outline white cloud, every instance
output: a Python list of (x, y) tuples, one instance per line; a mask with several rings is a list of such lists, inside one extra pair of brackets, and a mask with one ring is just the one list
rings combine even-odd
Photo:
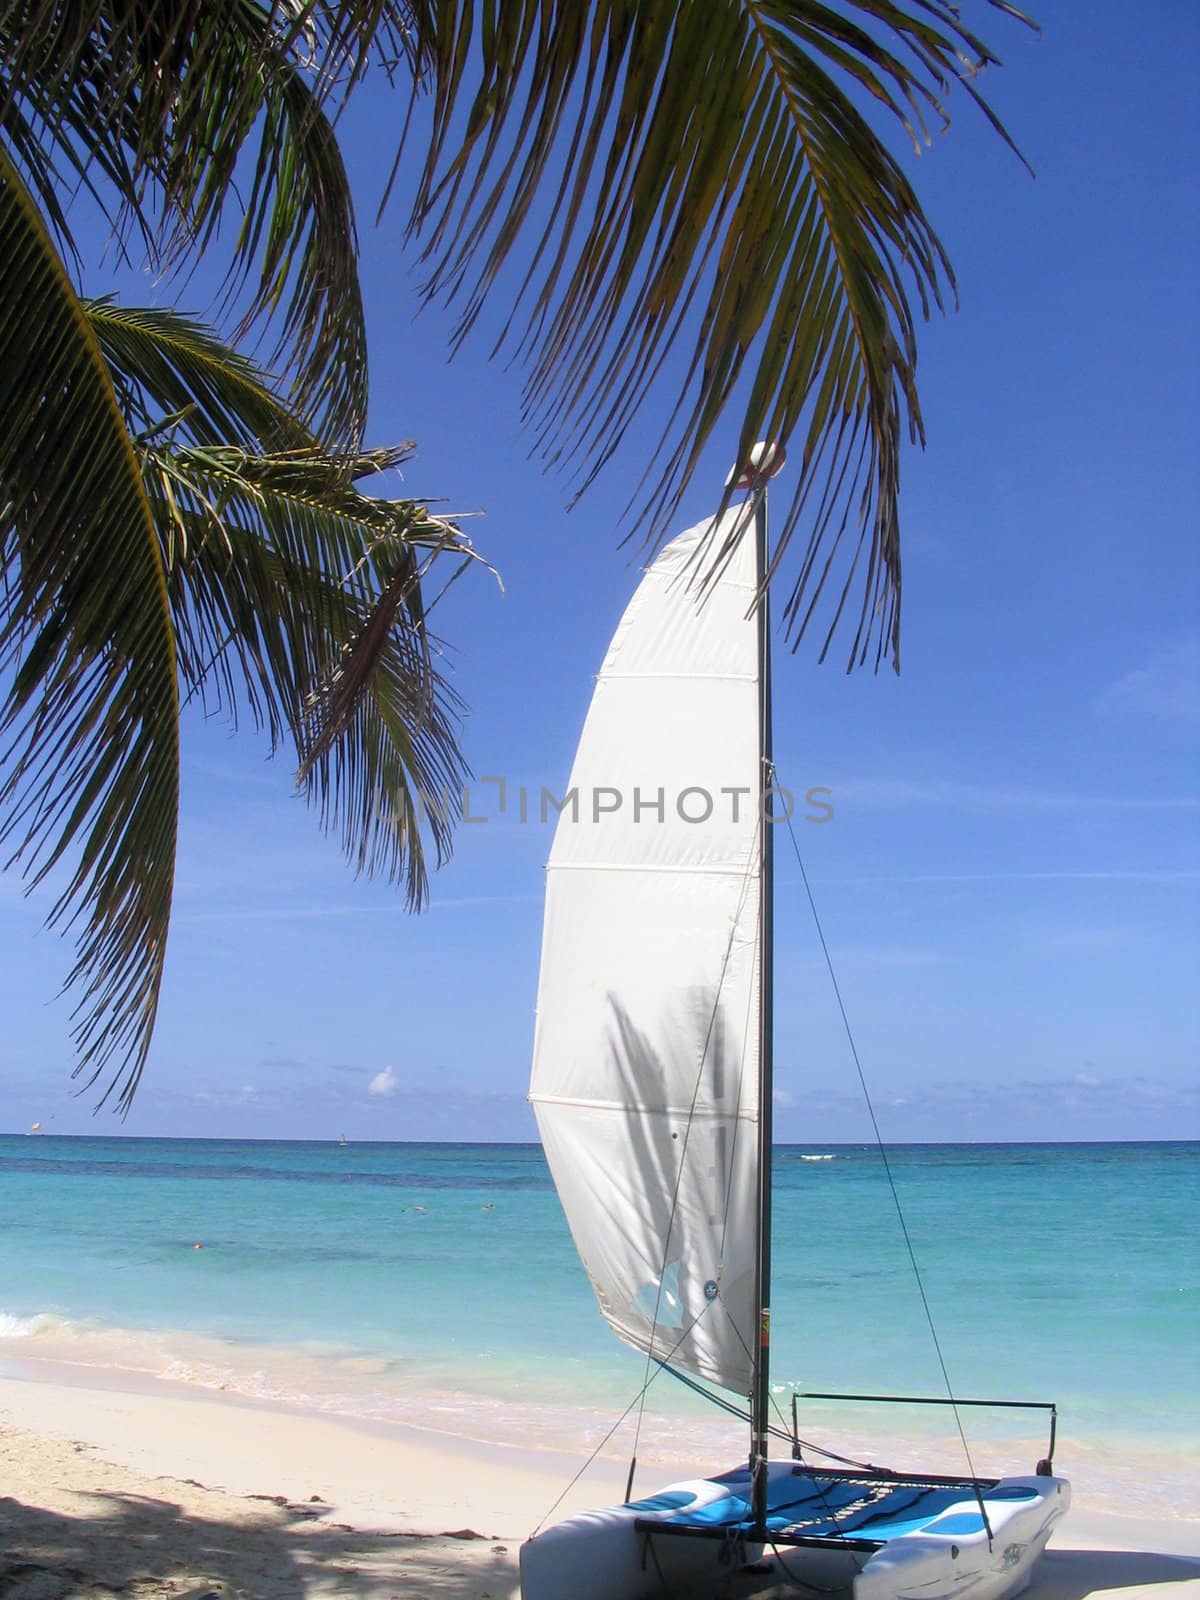
[(1200, 797), (1193, 795), (1160, 797), (1084, 794), (1037, 787), (1006, 787), (937, 780), (917, 782), (905, 779), (844, 779), (831, 784), (834, 803), (864, 809), (947, 809), (979, 813), (1056, 811), (1194, 809), (1200, 806)]
[(1125, 948), (1138, 942), (1137, 932), (1127, 925), (1109, 925), (1086, 922), (1082, 923), (1064, 923), (1031, 931), (1030, 942), (1034, 947), (1064, 955), (1101, 953)]
[(1103, 715), (1128, 714), (1195, 723), (1200, 721), (1200, 637), (1192, 637), (1154, 653), (1143, 667), (1128, 672), (1107, 688), (1096, 701), (1096, 710)]
[[(812, 878), (813, 882), (838, 885), (873, 884), (964, 884), (1006, 882), (1117, 882), (1174, 884), (1200, 881), (1200, 870), (1190, 869), (1168, 870), (1142, 870), (1106, 869), (1083, 871), (1012, 871), (1002, 872), (857, 874), (852, 876)], [(788, 885), (800, 883), (798, 877), (783, 880)]]
[(368, 1086), (368, 1093), (375, 1096), (390, 1096), (396, 1093), (398, 1085), (397, 1077), (390, 1067), (386, 1067), (373, 1078)]
[[(267, 920), (357, 919), (373, 913), (397, 918), (408, 914), (404, 905), (398, 900), (379, 904), (334, 903), (315, 905), (300, 904), (271, 906), (236, 907), (208, 911), (181, 912), (173, 919), (178, 923), (241, 922)], [(529, 894), (450, 898), (431, 901), (429, 911), (523, 904), (541, 904), (541, 896)]]

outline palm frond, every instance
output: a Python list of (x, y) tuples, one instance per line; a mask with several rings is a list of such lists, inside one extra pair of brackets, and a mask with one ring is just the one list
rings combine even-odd
[(22, 115), (20, 107), (10, 103), (0, 108), (0, 133), (6, 144), (10, 157), (53, 232), (59, 246), (77, 263), (79, 259), (62, 202), (64, 190), (62, 176), (54, 147), (48, 147)]
[(167, 449), (148, 441), (143, 454), (147, 486), (169, 539), (171, 588), (183, 683), (232, 712), (243, 699), (277, 744), (286, 737), (294, 744), (301, 790), (317, 808), (323, 826), (335, 827), (356, 870), (402, 883), (410, 906), (418, 909), (426, 897), (428, 873), (422, 829), (429, 831), (439, 865), (448, 854), (468, 770), (459, 749), (459, 699), (439, 671), (425, 624), (421, 585), (434, 558), (450, 553), (459, 561), (474, 554), (457, 529), (414, 503), (365, 496), (354, 485), (366, 472), (392, 463), (399, 451), (333, 461), (314, 450), (267, 457), (229, 446)]
[(449, 554), (456, 564), (476, 558), (459, 529), (415, 502), (368, 495), (359, 484), (406, 461), (411, 445), (337, 454), (323, 449), (249, 362), (203, 326), (177, 312), (124, 307), (87, 301), (86, 310), (138, 437), (145, 480), (166, 554), (183, 685), (235, 719), (244, 706), (276, 746), (288, 738), (295, 747), (301, 788), (319, 808), (324, 824), (337, 826), (355, 867), (401, 879), (414, 906), (425, 897), (426, 871), (419, 819), (424, 816), (440, 862), (447, 854), (466, 769), (457, 746), (457, 699), (438, 673), (426, 633), (422, 584), (432, 563)]
[(165, 418), (177, 418), (172, 435), (192, 444), (243, 446), (252, 450), (312, 449), (313, 436), (298, 420), (294, 412), (268, 384), (259, 368), (205, 325), (177, 310), (122, 306), (110, 299), (83, 301), (85, 312), (117, 385), (124, 413), (135, 432), (160, 429)]
[(208, 0), (157, 0), (154, 5), (133, 6), (106, 0), (80, 0), (66, 7), (57, 0), (0, 0), (0, 37), (5, 40), (4, 60), (9, 80), (19, 93), (35, 82), (57, 81), (68, 94), (80, 83), (90, 81), (95, 70), (94, 40), (105, 39), (111, 59), (96, 106), (105, 127), (119, 122), (129, 104), (144, 95), (158, 122), (145, 130), (149, 147), (162, 140), (174, 119), (187, 75), (209, 50), (220, 51), (219, 33), (212, 24), (237, 26), (237, 10), (254, 10), (269, 17), (271, 31), (263, 52), (285, 52), (311, 71), (320, 104), (334, 100), (360, 81), (374, 61), (390, 72), (400, 63), (415, 64), (414, 22), (411, 6), (399, 0), (274, 0), (266, 9), (253, 0), (236, 0), (217, 8)]
[(277, 3), (237, 0), (221, 7), (190, 0), (135, 8), (102, 0), (65, 8), (38, 0), (0, 0), (0, 121), (13, 114), (34, 134), (30, 147), (56, 148), (83, 173), (95, 169), (109, 187), (110, 214), (122, 229), (132, 218), (152, 250), (160, 248), (167, 265), (187, 265), (212, 238), (231, 204), (241, 220), (228, 263), (230, 296), (248, 290), (244, 327), (265, 321), (277, 331), (276, 360), (295, 381), (293, 400), (323, 437), (353, 448), (360, 445), (366, 406), (367, 356), (357, 269), (354, 208), (331, 119), (374, 59), (390, 71), (410, 50), (406, 7), (395, 0)]
[(145, 1062), (157, 1009), (172, 893), (178, 801), (178, 709), (175, 655), (162, 559), (141, 474), (98, 344), (44, 223), (6, 148), (0, 143), (0, 536), (0, 668), (12, 683), (0, 712), (0, 839), (33, 885), (61, 863), (67, 880), (50, 913), (50, 925), (76, 929), (76, 958), (66, 983), (76, 991), (77, 1072), (88, 1086), (111, 1069), (104, 1097), (117, 1090), (119, 1105), (127, 1108)]
[(367, 403), (367, 346), (357, 262), (357, 230), (350, 186), (333, 128), (307, 75), (282, 50), (271, 50), (273, 12), (244, 0), (226, 16), (212, 14), (205, 30), (218, 36), (199, 69), (185, 75), (185, 92), (174, 108), (165, 184), (166, 205), (180, 220), (170, 254), (186, 258), (210, 245), (224, 216), (234, 178), (248, 162), (247, 185), (238, 203), (242, 221), (232, 251), (229, 292), (249, 282), (251, 295), (239, 331), (246, 332), (263, 316), (275, 317), (278, 338), (271, 361), (295, 377), (292, 400), (324, 438), (360, 446)]
[[(690, 342), (673, 410), (638, 493), (635, 525), (653, 545), (667, 531), (702, 449), (727, 405), (744, 392), (741, 455), (760, 437), (801, 441), (799, 482), (780, 536), (781, 551), (803, 519), (809, 541), (786, 613), (798, 637), (835, 572), (842, 578), (824, 648), (857, 590), (851, 664), (887, 650), (898, 663), (900, 570), (898, 503), (902, 441), (924, 438), (916, 385), (915, 322), (954, 289), (950, 265), (906, 175), (867, 119), (868, 104), (893, 118), (917, 142), (948, 120), (947, 94), (954, 85), (982, 105), (974, 78), (997, 58), (961, 22), (952, 0), (847, 0), (839, 9), (816, 0), (598, 0), (491, 0), (481, 15), (453, 0), (423, 0), (418, 44), (435, 95), (433, 136), (410, 227), (425, 239), (426, 293), (459, 305), (459, 337), (472, 326), (518, 240), (533, 259), (502, 335), (529, 365), (524, 412), (544, 456), (588, 484), (633, 426), (676, 341)], [(987, 0), (996, 10), (1021, 16), (1006, 0)]]

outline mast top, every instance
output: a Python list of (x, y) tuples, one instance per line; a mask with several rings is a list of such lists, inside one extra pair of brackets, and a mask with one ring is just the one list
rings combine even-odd
[(760, 489), (783, 468), (786, 461), (786, 448), (780, 441), (759, 441), (751, 449), (746, 460), (740, 469), (735, 467), (727, 480), (727, 485), (735, 488)]

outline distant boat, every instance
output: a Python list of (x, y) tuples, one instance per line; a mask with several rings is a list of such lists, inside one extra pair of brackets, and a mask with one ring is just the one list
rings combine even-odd
[(344, 1133), (341, 1133), (338, 1141), (339, 1147), (343, 1147), (347, 1146), (348, 1142)]
[[(648, 1498), (632, 1499), (633, 1465), (624, 1504), (575, 1516), (531, 1537), (520, 1550), (522, 1600), (634, 1600), (711, 1594), (718, 1580), (774, 1551), (785, 1574), (813, 1592), (853, 1582), (855, 1600), (957, 1596), (1001, 1600), (1019, 1593), (1070, 1499), (1069, 1484), (1052, 1474), (1053, 1441), (1033, 1475), (1001, 1479), (894, 1471), (817, 1450), (799, 1438), (796, 1399), (897, 1400), (909, 1396), (796, 1396), (789, 1431), (772, 1424), (769, 1380), (773, 849), (774, 791), (767, 604), (755, 605), (768, 569), (764, 488), (773, 451), (757, 446), (751, 499), (677, 537), (651, 565), (624, 615), (601, 669), (568, 785), (579, 809), (561, 811), (549, 862), (530, 1101), (562, 1206), (606, 1320), (622, 1340), (750, 1424), (748, 1458), (728, 1472), (674, 1483)], [(720, 553), (720, 575), (700, 587), (694, 575)], [(772, 1439), (783, 1439), (788, 1456), (767, 1460)], [(937, 1398), (939, 1405), (1010, 1404)], [(814, 1466), (802, 1450), (828, 1458)]]

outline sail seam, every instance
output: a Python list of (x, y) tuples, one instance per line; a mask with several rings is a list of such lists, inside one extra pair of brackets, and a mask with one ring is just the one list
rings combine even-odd
[(545, 871), (574, 871), (648, 873), (673, 873), (683, 875), (709, 875), (741, 878), (744, 874), (744, 867), (705, 865), (674, 864), (670, 865), (594, 862), (555, 862), (551, 859), (546, 866)]
[(536, 1093), (531, 1092), (527, 1097), (530, 1104), (569, 1106), (595, 1110), (619, 1112), (625, 1114), (650, 1115), (684, 1118), (757, 1121), (757, 1114), (741, 1107), (731, 1110), (715, 1107), (690, 1107), (653, 1104), (632, 1104), (628, 1102)]
[(757, 677), (753, 674), (741, 674), (714, 672), (710, 673), (683, 671), (647, 671), (643, 672), (631, 671), (602, 671), (598, 677), (598, 683), (622, 679), (629, 680), (685, 680), (689, 682), (704, 681), (723, 681), (739, 683), (757, 683)]

